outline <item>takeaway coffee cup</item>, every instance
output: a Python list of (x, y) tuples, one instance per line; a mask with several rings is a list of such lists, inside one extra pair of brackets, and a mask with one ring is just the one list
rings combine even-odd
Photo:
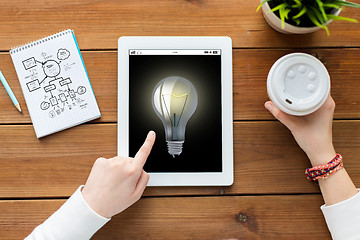
[(320, 108), (327, 98), (330, 90), (330, 77), (326, 68), (318, 59), (308, 54), (300, 53), (293, 53), (284, 56), (277, 60), (270, 69), (267, 80), (267, 87), (268, 95), (275, 105), (284, 112), (292, 115), (301, 116), (309, 114)]

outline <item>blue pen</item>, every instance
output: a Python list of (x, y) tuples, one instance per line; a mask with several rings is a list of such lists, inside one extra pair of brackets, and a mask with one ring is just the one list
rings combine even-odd
[(4, 87), (12, 101), (15, 106), (20, 112), (21, 114), (22, 112), (22, 111), (20, 107), (20, 105), (18, 101), (15, 96), (6, 80), (1, 71), (0, 72), (0, 79)]

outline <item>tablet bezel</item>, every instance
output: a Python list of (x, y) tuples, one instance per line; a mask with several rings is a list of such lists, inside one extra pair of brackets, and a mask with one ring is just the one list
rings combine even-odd
[(179, 50), (184, 49), (188, 50), (211, 49), (221, 49), (221, 90), (222, 150), (222, 172), (176, 173), (149, 173), (150, 179), (147, 186), (228, 186), (233, 184), (233, 119), (232, 96), (232, 41), (230, 37), (126, 37), (118, 38), (118, 137), (118, 155), (125, 156), (129, 156), (129, 49), (174, 49)]

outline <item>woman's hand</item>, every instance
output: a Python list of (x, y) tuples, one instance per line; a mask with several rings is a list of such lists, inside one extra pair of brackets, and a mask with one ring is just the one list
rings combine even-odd
[(85, 186), (82, 191), (83, 197), (93, 210), (103, 217), (110, 218), (126, 209), (138, 200), (139, 200), (149, 180), (149, 176), (143, 169), (143, 167), (151, 150), (155, 140), (155, 132), (150, 131), (143, 145), (139, 150), (134, 158), (118, 156), (110, 159), (100, 158), (96, 160), (94, 164)]
[[(301, 117), (289, 115), (283, 112), (279, 109), (270, 101), (265, 103), (265, 107), (281, 122), (291, 131), (298, 144), (307, 154), (313, 166), (326, 164), (334, 158), (336, 154), (332, 141), (332, 127), (333, 115), (335, 108), (335, 104), (330, 94), (324, 104), (314, 113)], [(328, 178), (324, 179), (319, 179), (319, 185), (326, 205), (329, 206), (343, 201), (357, 194), (357, 191), (344, 167)]]
[(335, 157), (336, 153), (333, 146), (332, 139), (332, 124), (335, 107), (335, 103), (330, 94), (324, 104), (314, 113), (304, 116), (295, 116), (289, 115), (283, 112), (270, 101), (266, 102), (265, 106), (273, 115), (276, 118), (286, 126), (290, 130), (298, 144), (305, 152), (309, 158), (313, 166), (327, 163)]

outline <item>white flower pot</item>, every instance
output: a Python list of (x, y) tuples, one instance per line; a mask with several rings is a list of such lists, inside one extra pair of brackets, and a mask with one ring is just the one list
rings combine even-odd
[[(268, 3), (269, 2), (267, 2), (262, 5), (262, 9), (263, 15), (268, 24), (274, 29), (282, 33), (289, 34), (304, 34), (314, 32), (323, 28), (321, 28), (317, 26), (311, 27), (300, 27), (289, 24), (285, 22), (284, 24), (284, 28), (282, 28), (282, 23), (280, 18), (273, 12), (271, 12), (271, 9)], [(341, 8), (334, 13), (334, 15), (338, 15), (341, 11)], [(327, 25), (333, 20), (329, 20), (326, 25)], [(260, 0), (261, 3), (264, 0)]]

